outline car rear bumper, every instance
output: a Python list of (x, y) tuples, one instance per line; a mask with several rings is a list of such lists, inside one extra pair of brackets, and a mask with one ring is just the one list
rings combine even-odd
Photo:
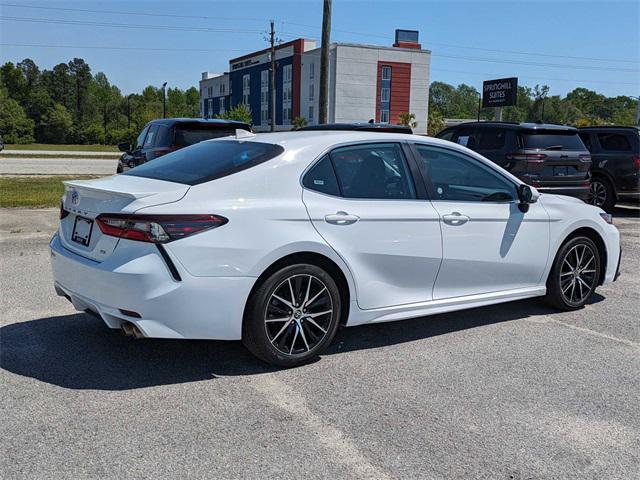
[[(50, 241), (51, 261), (56, 292), (69, 299), (77, 310), (84, 311), (88, 310), (99, 315), (110, 328), (119, 328), (124, 322), (132, 322), (146, 337), (235, 340), (241, 339), (242, 318), (246, 301), (256, 279), (252, 277), (193, 277), (176, 262), (181, 280), (175, 280), (160, 253), (153, 244), (137, 245), (137, 254), (131, 255), (131, 249), (123, 248), (119, 245), (109, 259), (102, 262), (95, 262), (71, 252), (63, 247), (57, 235)], [(122, 311), (139, 313), (140, 318), (127, 314)]]

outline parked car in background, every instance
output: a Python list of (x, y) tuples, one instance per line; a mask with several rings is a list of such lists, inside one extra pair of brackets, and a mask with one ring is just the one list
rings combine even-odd
[(437, 134), (437, 138), (453, 141), (479, 153), (516, 176), (523, 181), (543, 192), (570, 195), (587, 201), (590, 196), (590, 179), (591, 155), (579, 137), (577, 128), (552, 124), (496, 122), (467, 122), (448, 128)]
[(409, 126), (380, 123), (357, 122), (353, 123), (342, 123), (324, 124), (301, 127), (295, 130), (298, 131), (318, 131), (322, 130), (335, 131), (365, 131), (383, 133), (397, 133), (412, 134), (413, 132)]
[(581, 127), (579, 135), (592, 156), (591, 203), (600, 207), (610, 212), (618, 200), (628, 198), (640, 198), (640, 127), (608, 126)]
[(56, 292), (71, 301), (76, 309), (99, 315), (108, 326), (138, 337), (240, 340), (258, 357), (274, 365), (293, 366), (308, 362), (327, 349), (339, 327), (412, 318), (538, 296), (562, 311), (583, 308), (599, 285), (616, 280), (620, 256), (619, 234), (610, 214), (574, 198), (540, 193), (482, 156), (453, 143), (416, 135), (383, 133), (307, 131), (238, 135), (199, 143), (140, 166), (125, 173), (94, 180), (66, 181), (58, 231), (49, 244)]
[(251, 126), (243, 122), (215, 119), (178, 118), (152, 120), (147, 124), (139, 135), (133, 147), (128, 143), (122, 143), (118, 145), (119, 150), (124, 152), (119, 161), (117, 168), (117, 173), (121, 173), (136, 166), (181, 148), (195, 144), (201, 141), (235, 134), (236, 129), (251, 131)]

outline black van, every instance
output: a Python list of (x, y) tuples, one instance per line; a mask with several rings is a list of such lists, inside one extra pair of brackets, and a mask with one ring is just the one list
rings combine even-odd
[(610, 212), (618, 200), (631, 199), (640, 199), (640, 128), (631, 126), (596, 126), (580, 128), (578, 133), (592, 156), (592, 170), (591, 195), (590, 202)]
[(139, 135), (133, 148), (129, 143), (122, 143), (118, 145), (119, 150), (124, 152), (119, 161), (117, 168), (117, 174), (129, 169), (163, 155), (187, 146), (209, 139), (233, 135), (236, 129), (251, 131), (251, 127), (247, 124), (242, 122), (216, 119), (179, 118), (153, 120), (147, 124)]
[(590, 178), (591, 156), (581, 139), (576, 128), (561, 125), (536, 123), (484, 122), (467, 122), (448, 128), (438, 133), (436, 137), (458, 143), (479, 153), (510, 172), (526, 183), (531, 185), (543, 192), (570, 195), (587, 201), (590, 196)]

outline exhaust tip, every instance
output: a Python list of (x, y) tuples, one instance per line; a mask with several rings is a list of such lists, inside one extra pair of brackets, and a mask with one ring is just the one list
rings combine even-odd
[(124, 322), (121, 326), (121, 330), (125, 336), (130, 336), (136, 339), (141, 339), (146, 337), (139, 328), (134, 324), (130, 322)]

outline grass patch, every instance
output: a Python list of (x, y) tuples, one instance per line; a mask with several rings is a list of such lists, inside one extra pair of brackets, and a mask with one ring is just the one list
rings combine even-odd
[(18, 177), (0, 177), (0, 207), (4, 208), (11, 207), (36, 208), (55, 207), (59, 206), (61, 197), (64, 191), (63, 180), (72, 180), (97, 178), (97, 176), (79, 176)]
[(33, 144), (9, 144), (5, 145), (5, 150), (41, 150), (64, 151), (91, 151), (118, 152), (118, 146), (93, 144), (89, 145), (56, 144), (39, 144), (35, 143)]
[(17, 158), (28, 159), (35, 158), (68, 159), (92, 159), (103, 160), (101, 159), (110, 160), (116, 160), (119, 158), (114, 155), (93, 155), (71, 154), (40, 154), (42, 155), (34, 154), (26, 154), (8, 153), (0, 152), (0, 158)]

